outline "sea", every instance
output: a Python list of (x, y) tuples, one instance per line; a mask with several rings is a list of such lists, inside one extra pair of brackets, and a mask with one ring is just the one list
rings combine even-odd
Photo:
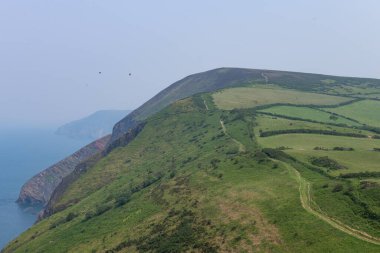
[(31, 226), (35, 221), (38, 210), (24, 209), (14, 202), (17, 200), (19, 192), (23, 184), (34, 175), (42, 170), (64, 158), (90, 142), (87, 140), (76, 140), (54, 134), (55, 128), (44, 128), (10, 127), (0, 128), (0, 251), (9, 242)]

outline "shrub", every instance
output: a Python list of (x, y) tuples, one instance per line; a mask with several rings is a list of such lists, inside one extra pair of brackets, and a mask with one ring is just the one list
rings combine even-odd
[(378, 183), (369, 181), (361, 181), (360, 184), (360, 188), (363, 189), (378, 188), (380, 185)]
[(174, 170), (172, 170), (169, 175), (169, 178), (174, 178), (176, 174), (176, 171)]
[(278, 150), (287, 150), (292, 149), (292, 148), (285, 146), (281, 146), (276, 148)]
[(126, 193), (128, 194), (121, 195), (116, 198), (115, 203), (116, 207), (118, 207), (122, 206), (130, 201), (131, 196), (130, 193)]
[(338, 183), (338, 184), (335, 185), (332, 191), (333, 192), (339, 192), (343, 190), (343, 185)]
[(270, 131), (260, 132), (260, 137), (267, 137), (276, 135), (297, 133), (312, 134), (331, 135), (336, 136), (344, 136), (360, 138), (367, 138), (367, 136), (363, 134), (353, 133), (342, 133), (334, 131), (326, 130), (305, 129), (304, 129), (287, 129), (283, 130), (278, 130)]
[(342, 165), (341, 165), (336, 161), (332, 159), (331, 159), (327, 156), (323, 156), (325, 157), (312, 157), (310, 160), (311, 164), (315, 165), (316, 166), (323, 167), (328, 169), (333, 170), (345, 169), (346, 167)]
[(343, 147), (334, 147), (333, 150), (336, 151), (354, 151), (354, 148), (350, 147), (347, 148)]
[(83, 221), (86, 221), (94, 217), (95, 215), (96, 214), (92, 211), (88, 211), (87, 213), (86, 211)]
[(68, 222), (72, 220), (76, 217), (77, 217), (77, 214), (71, 212), (66, 216), (66, 220), (65, 218), (66, 222)]
[(349, 173), (344, 174), (340, 174), (340, 177), (343, 178), (376, 178), (380, 177), (380, 172), (371, 172), (367, 171), (365, 172)]
[(217, 168), (217, 164), (221, 162), (219, 159), (212, 159), (210, 162), (213, 168), (216, 169)]

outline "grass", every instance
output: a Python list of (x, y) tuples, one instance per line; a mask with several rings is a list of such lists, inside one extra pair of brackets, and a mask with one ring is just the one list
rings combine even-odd
[(333, 105), (352, 100), (351, 98), (334, 96), (314, 93), (303, 92), (295, 90), (280, 89), (251, 87), (242, 87), (238, 88), (231, 88), (220, 91), (213, 94), (213, 98), (216, 105), (219, 109), (230, 110), (236, 108), (248, 108), (276, 103), (285, 103), (301, 105)]
[(360, 126), (360, 124), (348, 119), (337, 115), (333, 115), (330, 113), (316, 109), (307, 107), (284, 106), (274, 106), (260, 111), (285, 116), (315, 121), (333, 124), (344, 124), (350, 126)]
[[(380, 162), (380, 157), (373, 150), (374, 147), (380, 146), (380, 140), (332, 136), (327, 136), (311, 134), (287, 134), (285, 135), (281, 135), (263, 138), (259, 138), (259, 142), (266, 147), (277, 148), (280, 144), (290, 148), (286, 152), (300, 159), (301, 161), (308, 162), (311, 156), (316, 156), (320, 157), (327, 156), (337, 161), (341, 164), (347, 167), (348, 169), (331, 171), (329, 173), (335, 176), (341, 173), (368, 171), (380, 171), (378, 165)], [(350, 147), (354, 149), (354, 151), (331, 151), (335, 147)], [(330, 150), (330, 151), (318, 150), (314, 150), (315, 147), (322, 147)]]
[(335, 108), (331, 108), (327, 109), (328, 111), (340, 114), (354, 119), (357, 120), (362, 123), (367, 125), (376, 127), (380, 127), (380, 114), (378, 111), (380, 107), (380, 101), (368, 100), (363, 100), (365, 101), (361, 101), (353, 103), (348, 105)]
[[(63, 205), (70, 203), (69, 207), (38, 223), (8, 245), (4, 252), (103, 252), (107, 251), (134, 252), (176, 252), (189, 251), (212, 252), (218, 251), (235, 252), (325, 252), (377, 252), (380, 247), (357, 239), (338, 230), (306, 211), (300, 203), (297, 178), (284, 165), (269, 160), (260, 150), (252, 133), (253, 119), (249, 116), (240, 117), (239, 112), (208, 111), (193, 104), (188, 98), (173, 105), (149, 119), (145, 127), (135, 140), (125, 147), (117, 148), (82, 175), (72, 184), (58, 204)], [(124, 204), (116, 205), (119, 198), (139, 185), (145, 185), (134, 192)], [(158, 175), (159, 179), (148, 185), (142, 183)], [(227, 135), (223, 133), (220, 123), (222, 117), (225, 123)], [(245, 151), (240, 153), (238, 143), (245, 145)], [(321, 177), (317, 174), (305, 171), (314, 177)], [(97, 214), (87, 219), (89, 212)], [(346, 202), (337, 202), (338, 208)], [(330, 193), (326, 199), (333, 199)]]
[(258, 136), (260, 133), (260, 131), (275, 131), (279, 130), (298, 129), (324, 130), (334, 131), (342, 133), (352, 133), (370, 135), (374, 135), (371, 132), (352, 128), (342, 127), (336, 126), (317, 123), (309, 122), (301, 120), (292, 120), (284, 118), (273, 116), (264, 115), (260, 115), (256, 117), (257, 128), (256, 126), (255, 130), (255, 134)]
[(362, 95), (363, 96), (371, 94), (380, 92), (380, 89), (377, 87), (372, 87), (365, 85), (367, 84), (362, 84), (360, 85), (351, 86), (349, 85), (343, 85), (335, 86), (328, 90), (329, 92), (330, 93), (339, 95), (340, 94), (346, 94), (358, 96)]

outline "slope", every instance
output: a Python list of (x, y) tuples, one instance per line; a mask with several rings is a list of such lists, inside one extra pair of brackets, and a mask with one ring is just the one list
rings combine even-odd
[(89, 144), (67, 157), (53, 165), (45, 169), (26, 182), (21, 188), (17, 202), (18, 203), (24, 206), (44, 206), (49, 201), (52, 194), (56, 187), (61, 183), (62, 179), (69, 175), (74, 170), (77, 165), (102, 152), (105, 148), (110, 139), (110, 134)]
[(243, 111), (228, 112), (212, 109), (206, 110), (205, 100), (209, 108), (215, 107), (200, 95), (192, 98), (179, 101), (146, 120), (143, 130), (127, 145), (116, 148), (90, 168), (71, 184), (57, 204), (65, 207), (48, 218), (41, 221), (8, 245), (4, 252), (181, 252), (189, 251), (204, 252), (333, 252), (377, 252), (379, 247), (351, 236), (331, 226), (303, 209), (299, 196), (299, 185), (294, 175), (283, 164), (274, 162), (260, 151), (252, 131), (253, 118)]
[[(225, 88), (255, 83), (260, 83), (264, 85), (273, 84), (284, 88), (324, 93), (335, 94), (343, 87), (359, 87), (365, 89), (373, 87), (380, 87), (380, 81), (376, 79), (363, 78), (341, 77), (316, 74), (283, 71), (252, 69), (231, 68), (221, 68), (191, 75), (174, 83), (156, 95), (119, 122), (114, 127), (112, 137), (112, 141), (116, 140), (141, 121), (159, 111), (176, 100), (191, 96), (198, 93), (207, 92), (211, 92)], [(360, 94), (360, 88), (356, 93)]]

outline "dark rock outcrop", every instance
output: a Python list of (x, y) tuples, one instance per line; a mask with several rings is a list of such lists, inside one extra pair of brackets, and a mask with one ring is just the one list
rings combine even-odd
[(27, 206), (44, 206), (49, 200), (53, 192), (61, 182), (63, 178), (70, 174), (75, 168), (79, 164), (93, 156), (102, 152), (105, 148), (110, 139), (110, 135), (108, 135), (87, 145), (71, 155), (46, 169), (36, 175), (24, 184), (21, 190), (17, 201), (20, 205)]

